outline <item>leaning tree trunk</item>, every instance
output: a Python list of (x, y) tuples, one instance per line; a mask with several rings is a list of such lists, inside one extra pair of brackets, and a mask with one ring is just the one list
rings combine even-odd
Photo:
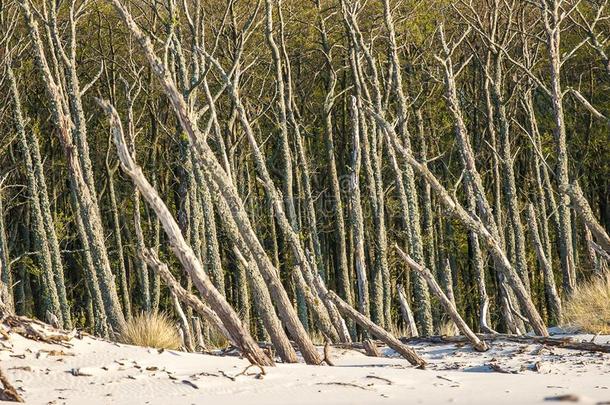
[(129, 175), (144, 197), (155, 211), (161, 222), (174, 252), (192, 279), (201, 294), (223, 321), (223, 323), (240, 350), (251, 363), (261, 365), (273, 365), (273, 360), (263, 353), (241, 322), (238, 316), (225, 299), (215, 288), (204, 271), (201, 263), (191, 248), (186, 242), (176, 221), (164, 203), (145, 177), (140, 169), (129, 155), (122, 130), (122, 125), (114, 107), (104, 101), (98, 101), (109, 116), (115, 142), (124, 171)]
[[(70, 313), (64, 286), (63, 290), (63, 298), (61, 304), (58, 292), (58, 280), (55, 276), (49, 243), (45, 229), (40, 199), (40, 187), (46, 187), (45, 184), (38, 184), (35, 173), (31, 150), (27, 139), (24, 118), (22, 114), (20, 97), (14, 73), (10, 65), (10, 59), (7, 66), (7, 71), (10, 84), (13, 103), (13, 115), (25, 164), (28, 187), (30, 195), (30, 206), (32, 210), (33, 228), (35, 249), (39, 252), (40, 263), (42, 274), (43, 295), (42, 300), (42, 314), (49, 313), (57, 317), (60, 326), (64, 326), (64, 313), (68, 316), (66, 328), (70, 326)], [(64, 285), (63, 276), (59, 284)]]
[[(275, 312), (272, 301), (263, 279), (254, 262), (246, 259), (238, 248), (234, 247), (234, 252), (238, 260), (239, 264), (249, 275), (248, 279), (254, 298), (256, 309), (261, 318), (266, 330), (270, 337), (275, 349), (282, 360), (286, 363), (295, 363), (298, 361), (297, 356), (288, 338), (282, 328), (282, 326)], [(234, 237), (239, 238), (239, 236), (234, 235)]]
[(474, 231), (482, 238), (489, 248), (492, 255), (517, 297), (534, 331), (542, 336), (548, 336), (548, 332), (541, 317), (534, 305), (530, 296), (515, 270), (512, 266), (497, 238), (497, 232), (492, 233), (482, 221), (477, 218), (470, 216), (460, 203), (455, 201), (434, 175), (424, 166), (418, 162), (401, 146), (391, 125), (381, 117), (369, 109), (368, 111), (383, 127), (390, 140), (407, 161), (419, 174), (423, 176), (430, 185), (450, 214), (454, 216), (470, 230)]
[[(45, 81), (46, 88), (51, 100), (53, 117), (58, 130), (58, 135), (66, 156), (72, 191), (83, 226), (79, 228), (84, 231), (83, 245), (87, 245), (94, 265), (97, 282), (99, 282), (105, 309), (110, 325), (117, 332), (123, 329), (125, 322), (110, 267), (99, 209), (93, 187), (92, 173), (90, 167), (83, 168), (83, 162), (88, 165), (88, 156), (81, 156), (88, 153), (85, 143), (84, 123), (84, 116), (80, 102), (80, 92), (76, 83), (75, 70), (71, 68), (68, 80), (70, 97), (69, 101), (62, 91), (48, 64), (37, 23), (28, 2), (24, 0), (20, 0), (20, 5), (28, 26), (29, 34), (33, 44), (37, 63)], [(75, 113), (72, 117), (70, 107), (74, 107)]]
[(401, 284), (398, 284), (397, 287), (399, 302), (400, 304), (401, 314), (406, 325), (407, 337), (418, 337), (419, 335), (413, 315), (412, 311), (408, 302), (406, 294), (404, 288)]
[(171, 294), (179, 299), (179, 301), (191, 308), (206, 320), (210, 322), (215, 327), (233, 344), (236, 344), (232, 339), (232, 335), (228, 332), (219, 316), (192, 293), (185, 290), (173, 276), (169, 270), (166, 264), (160, 261), (156, 253), (152, 249), (148, 249), (142, 252), (142, 256), (147, 263), (160, 277), (171, 291)]
[(203, 213), (203, 221), (205, 224), (205, 239), (206, 255), (208, 271), (216, 288), (225, 296), (225, 278), (221, 263), (220, 250), (218, 242), (216, 223), (211, 195), (208, 186), (203, 178), (202, 170), (198, 164), (194, 161), (195, 176), (201, 200), (201, 206)]
[(391, 334), (348, 305), (333, 292), (329, 291), (328, 295), (332, 301), (336, 304), (338, 308), (345, 316), (350, 318), (368, 332), (382, 341), (406, 359), (413, 365), (421, 368), (425, 367), (426, 363), (413, 349), (407, 346)]
[(486, 343), (478, 338), (477, 336), (470, 328), (459, 314), (456, 308), (454, 300), (447, 296), (435, 279), (431, 271), (413, 260), (413, 259), (406, 254), (396, 245), (396, 248), (402, 258), (409, 266), (411, 268), (421, 274), (441, 303), (458, 329), (463, 333), (472, 344), (477, 351), (485, 351), (489, 349)]
[(567, 190), (572, 199), (573, 204), (576, 211), (582, 218), (586, 225), (594, 235), (599, 245), (610, 255), (610, 237), (602, 225), (597, 221), (589, 204), (583, 194), (579, 185), (576, 182), (569, 186)]

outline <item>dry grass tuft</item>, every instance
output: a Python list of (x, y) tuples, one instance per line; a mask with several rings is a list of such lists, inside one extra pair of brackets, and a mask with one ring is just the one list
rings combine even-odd
[(230, 344), (226, 337), (217, 329), (214, 327), (210, 327), (208, 334), (206, 337), (206, 344), (209, 349), (219, 349), (226, 348)]
[(454, 322), (450, 320), (447, 320), (440, 325), (439, 330), (439, 335), (442, 336), (457, 336), (459, 335), (459, 331)]
[(598, 334), (610, 334), (610, 273), (602, 277), (597, 277), (588, 282), (577, 287), (572, 296), (564, 305), (564, 321), (569, 326), (574, 327), (583, 332)]
[(172, 320), (164, 313), (142, 313), (128, 321), (126, 327), (120, 335), (120, 341), (124, 343), (138, 346), (178, 350), (182, 345), (182, 341), (177, 328)]

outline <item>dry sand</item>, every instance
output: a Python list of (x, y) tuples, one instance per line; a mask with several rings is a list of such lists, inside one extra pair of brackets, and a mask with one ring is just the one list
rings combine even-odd
[[(248, 361), (232, 356), (220, 356), (156, 350), (113, 343), (88, 337), (72, 339), (70, 348), (31, 341), (12, 333), (9, 341), (3, 341), (0, 356), (1, 367), (29, 404), (248, 404), (455, 404), (508, 404), (551, 403), (549, 398), (570, 394), (581, 403), (603, 404), (610, 400), (610, 355), (504, 342), (494, 342), (490, 351), (482, 354), (474, 352), (467, 346), (420, 344), (413, 346), (430, 364), (426, 370), (415, 369), (388, 349), (382, 350), (387, 357), (377, 358), (368, 357), (358, 351), (333, 348), (332, 353), (336, 367), (279, 364), (265, 369), (265, 375), (255, 368), (246, 369)], [(596, 343), (608, 343), (610, 337), (596, 337)], [(576, 335), (577, 339), (589, 340), (592, 336)], [(503, 372), (494, 371), (493, 363)]]

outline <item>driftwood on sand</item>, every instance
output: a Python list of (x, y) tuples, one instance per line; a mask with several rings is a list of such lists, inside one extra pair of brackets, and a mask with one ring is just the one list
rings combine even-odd
[[(502, 340), (516, 343), (527, 344), (539, 344), (547, 346), (573, 350), (606, 353), (610, 353), (610, 344), (598, 344), (591, 341), (577, 341), (570, 337), (552, 337), (530, 336), (503, 334), (477, 334), (478, 338), (486, 342), (502, 341)], [(468, 338), (461, 336), (434, 336), (424, 337), (402, 338), (400, 340), (405, 343), (413, 344), (418, 343), (438, 344), (465, 343), (469, 342)]]

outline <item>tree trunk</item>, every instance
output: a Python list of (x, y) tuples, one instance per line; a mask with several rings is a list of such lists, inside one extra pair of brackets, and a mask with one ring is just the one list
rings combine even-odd
[(343, 314), (345, 316), (350, 318), (371, 334), (381, 340), (411, 363), (411, 364), (420, 368), (424, 368), (426, 363), (413, 349), (405, 345), (388, 332), (357, 311), (350, 307), (333, 292), (329, 291), (328, 295), (332, 301), (336, 304), (338, 308)]
[(536, 254), (541, 268), (542, 268), (544, 279), (544, 285), (550, 312), (550, 321), (556, 325), (561, 325), (562, 319), (561, 301), (557, 292), (551, 261), (547, 258), (545, 250), (538, 231), (538, 225), (534, 208), (531, 203), (528, 208), (528, 223), (533, 244), (536, 250)]
[(141, 170), (135, 163), (129, 154), (125, 142), (121, 122), (114, 108), (106, 102), (100, 100), (99, 102), (109, 116), (115, 142), (124, 171), (130, 176), (144, 197), (156, 212), (162, 224), (174, 252), (192, 279), (200, 293), (222, 320), (237, 346), (242, 352), (253, 364), (264, 365), (273, 365), (273, 360), (266, 356), (249, 334), (237, 315), (224, 298), (215, 288), (203, 270), (203, 266), (191, 248), (186, 242), (177, 223), (157, 193), (143, 175)]
[(424, 277), (432, 291), (437, 297), (457, 327), (469, 340), (477, 351), (487, 351), (489, 348), (483, 340), (482, 342), (464, 321), (457, 311), (455, 304), (443, 291), (439, 284), (436, 281), (430, 270), (422, 266), (407, 255), (397, 246), (395, 247), (405, 262), (414, 270), (418, 272)]
[(498, 241), (497, 232), (493, 233), (477, 218), (470, 216), (464, 208), (456, 201), (451, 197), (447, 191), (427, 168), (415, 160), (400, 144), (392, 127), (381, 117), (377, 115), (371, 110), (368, 111), (383, 127), (395, 147), (403, 156), (410, 165), (421, 175), (422, 175), (431, 186), (433, 191), (438, 195), (440, 201), (446, 208), (448, 212), (459, 220), (469, 229), (477, 233), (484, 241), (488, 246), (493, 257), (497, 262), (502, 272), (507, 278), (510, 285), (527, 315), (527, 316), (534, 331), (542, 336), (548, 336), (548, 332), (525, 287), (507, 257)]

